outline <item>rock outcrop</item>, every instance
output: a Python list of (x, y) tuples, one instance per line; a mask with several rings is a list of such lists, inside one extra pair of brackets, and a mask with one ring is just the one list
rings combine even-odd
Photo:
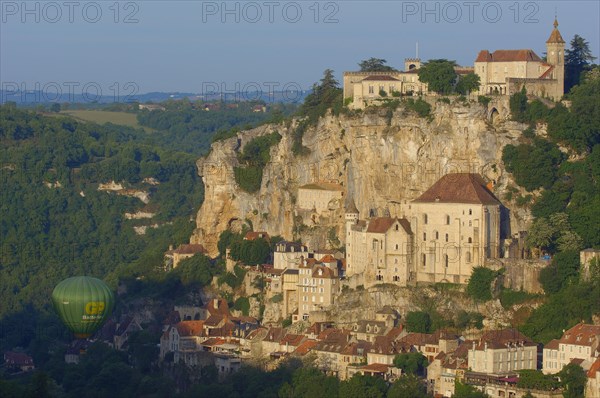
[[(322, 117), (317, 125), (307, 130), (303, 136), (303, 145), (309, 149), (308, 155), (297, 156), (292, 153), (293, 134), (298, 122), (276, 125), (266, 125), (240, 133), (236, 137), (214, 143), (208, 156), (197, 161), (197, 166), (205, 186), (205, 200), (197, 215), (196, 226), (191, 243), (202, 243), (212, 255), (216, 255), (219, 234), (231, 225), (249, 220), (255, 230), (267, 231), (271, 235), (281, 235), (287, 239), (300, 238), (316, 246), (314, 233), (321, 226), (336, 227), (339, 237), (343, 242), (343, 208), (332, 209), (326, 217), (315, 220), (311, 226), (295, 206), (299, 186), (319, 181), (335, 182), (345, 186), (345, 196), (354, 200), (363, 219), (372, 214), (398, 216), (400, 203), (414, 199), (445, 174), (455, 172), (478, 172), (493, 183), (496, 196), (502, 200), (508, 187), (516, 187), (501, 161), (503, 147), (510, 143), (517, 144), (525, 125), (504, 121), (496, 117), (492, 123), (487, 108), (473, 101), (466, 103), (456, 101), (452, 104), (431, 100), (433, 104), (431, 118), (421, 118), (401, 106), (393, 112), (386, 108), (377, 108), (355, 113)], [(239, 166), (237, 154), (251, 138), (275, 132), (282, 134), (281, 142), (271, 148), (271, 159), (264, 169), (261, 189), (253, 195), (242, 191), (235, 182), (234, 167)], [(504, 202), (510, 210), (512, 232), (524, 230), (531, 217), (528, 211)]]

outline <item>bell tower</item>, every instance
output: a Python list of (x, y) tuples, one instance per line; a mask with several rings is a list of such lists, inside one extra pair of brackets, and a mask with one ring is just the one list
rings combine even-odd
[(553, 66), (554, 70), (552, 74), (553, 78), (557, 80), (557, 86), (554, 97), (555, 100), (559, 100), (564, 94), (565, 63), (565, 42), (558, 29), (558, 22), (555, 17), (554, 24), (554, 28), (549, 38), (546, 43), (547, 51), (547, 63)]

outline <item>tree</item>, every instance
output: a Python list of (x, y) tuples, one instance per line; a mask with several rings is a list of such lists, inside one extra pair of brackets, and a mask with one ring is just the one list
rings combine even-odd
[(468, 295), (479, 301), (488, 301), (492, 299), (491, 284), (497, 276), (498, 273), (486, 267), (479, 266), (474, 268), (473, 270), (466, 289)]
[(428, 364), (428, 360), (425, 356), (418, 352), (413, 352), (409, 353), (402, 353), (396, 355), (393, 361), (395, 367), (402, 369), (403, 373), (415, 375), (422, 375), (425, 369)]
[(591, 63), (597, 58), (593, 56), (589, 47), (589, 43), (582, 37), (576, 34), (570, 42), (570, 49), (565, 50), (565, 70), (566, 74), (565, 79), (565, 90), (568, 94), (572, 87), (580, 83), (581, 75), (584, 71), (589, 70)]
[(550, 246), (555, 231), (550, 224), (547, 219), (542, 217), (535, 220), (528, 232), (525, 241), (526, 245), (531, 248), (537, 248), (539, 251)]
[(341, 382), (339, 388), (339, 398), (382, 398), (386, 396), (387, 386), (385, 382), (382, 378), (357, 374), (350, 379)]
[(411, 311), (407, 313), (406, 320), (406, 327), (408, 331), (412, 332), (425, 333), (429, 333), (431, 328), (431, 319), (430, 315), (426, 312), (420, 311)]
[(426, 387), (420, 378), (419, 378), (414, 375), (403, 375), (393, 384), (388, 391), (387, 398), (425, 398), (429, 395), (427, 395)]
[(469, 73), (465, 75), (460, 77), (455, 89), (459, 94), (466, 95), (478, 90), (480, 86), (480, 78), (478, 74), (473, 73)]
[(53, 103), (50, 108), (51, 111), (55, 113), (59, 113), (61, 109), (61, 107), (60, 103)]
[(450, 94), (453, 90), (455, 81), (457, 76), (455, 70), (456, 62), (443, 59), (436, 59), (426, 62), (418, 71), (419, 80), (424, 83), (427, 83), (429, 90), (442, 94)]
[(368, 60), (364, 60), (359, 63), (360, 71), (363, 72), (396, 71), (396, 69), (390, 66), (386, 65), (387, 61), (385, 59), (373, 58), (369, 58)]
[(561, 382), (565, 389), (563, 393), (563, 398), (584, 398), (584, 393), (587, 379), (585, 371), (578, 365), (571, 363), (563, 367), (559, 374)]
[(525, 86), (523, 86), (520, 92), (517, 92), (510, 97), (509, 103), (512, 119), (516, 121), (524, 122), (527, 108), (527, 92)]
[(452, 398), (489, 398), (489, 396), (470, 385), (460, 383), (458, 380), (455, 383), (455, 392), (452, 396)]

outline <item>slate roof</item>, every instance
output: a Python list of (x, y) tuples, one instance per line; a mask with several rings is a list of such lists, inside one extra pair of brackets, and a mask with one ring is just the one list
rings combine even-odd
[(436, 202), (449, 203), (481, 204), (486, 205), (498, 205), (501, 203), (488, 188), (486, 183), (480, 174), (466, 173), (452, 173), (445, 175), (413, 202), (420, 203), (431, 203)]

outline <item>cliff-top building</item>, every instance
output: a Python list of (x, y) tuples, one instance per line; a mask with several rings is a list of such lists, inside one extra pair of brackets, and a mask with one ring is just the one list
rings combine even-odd
[(365, 287), (379, 283), (391, 283), (403, 286), (417, 282), (436, 282), (467, 283), (473, 268), (500, 256), (501, 204), (480, 175), (468, 173), (446, 174), (414, 201), (402, 205), (400, 217), (376, 217), (361, 221), (355, 205), (351, 200), (346, 210), (346, 277), (358, 275), (364, 279)]
[[(525, 87), (529, 94), (549, 98), (558, 102), (564, 94), (565, 42), (558, 29), (558, 23), (555, 18), (554, 27), (546, 43), (547, 60), (543, 60), (532, 49), (498, 50), (492, 52), (485, 50), (480, 51), (474, 63), (474, 67), (456, 67), (455, 70), (458, 75), (476, 72), (480, 79), (479, 95), (512, 95)], [(399, 94), (428, 94), (428, 85), (419, 80), (418, 71), (421, 66), (421, 59), (408, 57), (405, 61), (404, 71), (391, 71), (369, 72), (363, 71), (343, 72), (343, 99), (352, 108), (363, 108), (371, 102)]]

